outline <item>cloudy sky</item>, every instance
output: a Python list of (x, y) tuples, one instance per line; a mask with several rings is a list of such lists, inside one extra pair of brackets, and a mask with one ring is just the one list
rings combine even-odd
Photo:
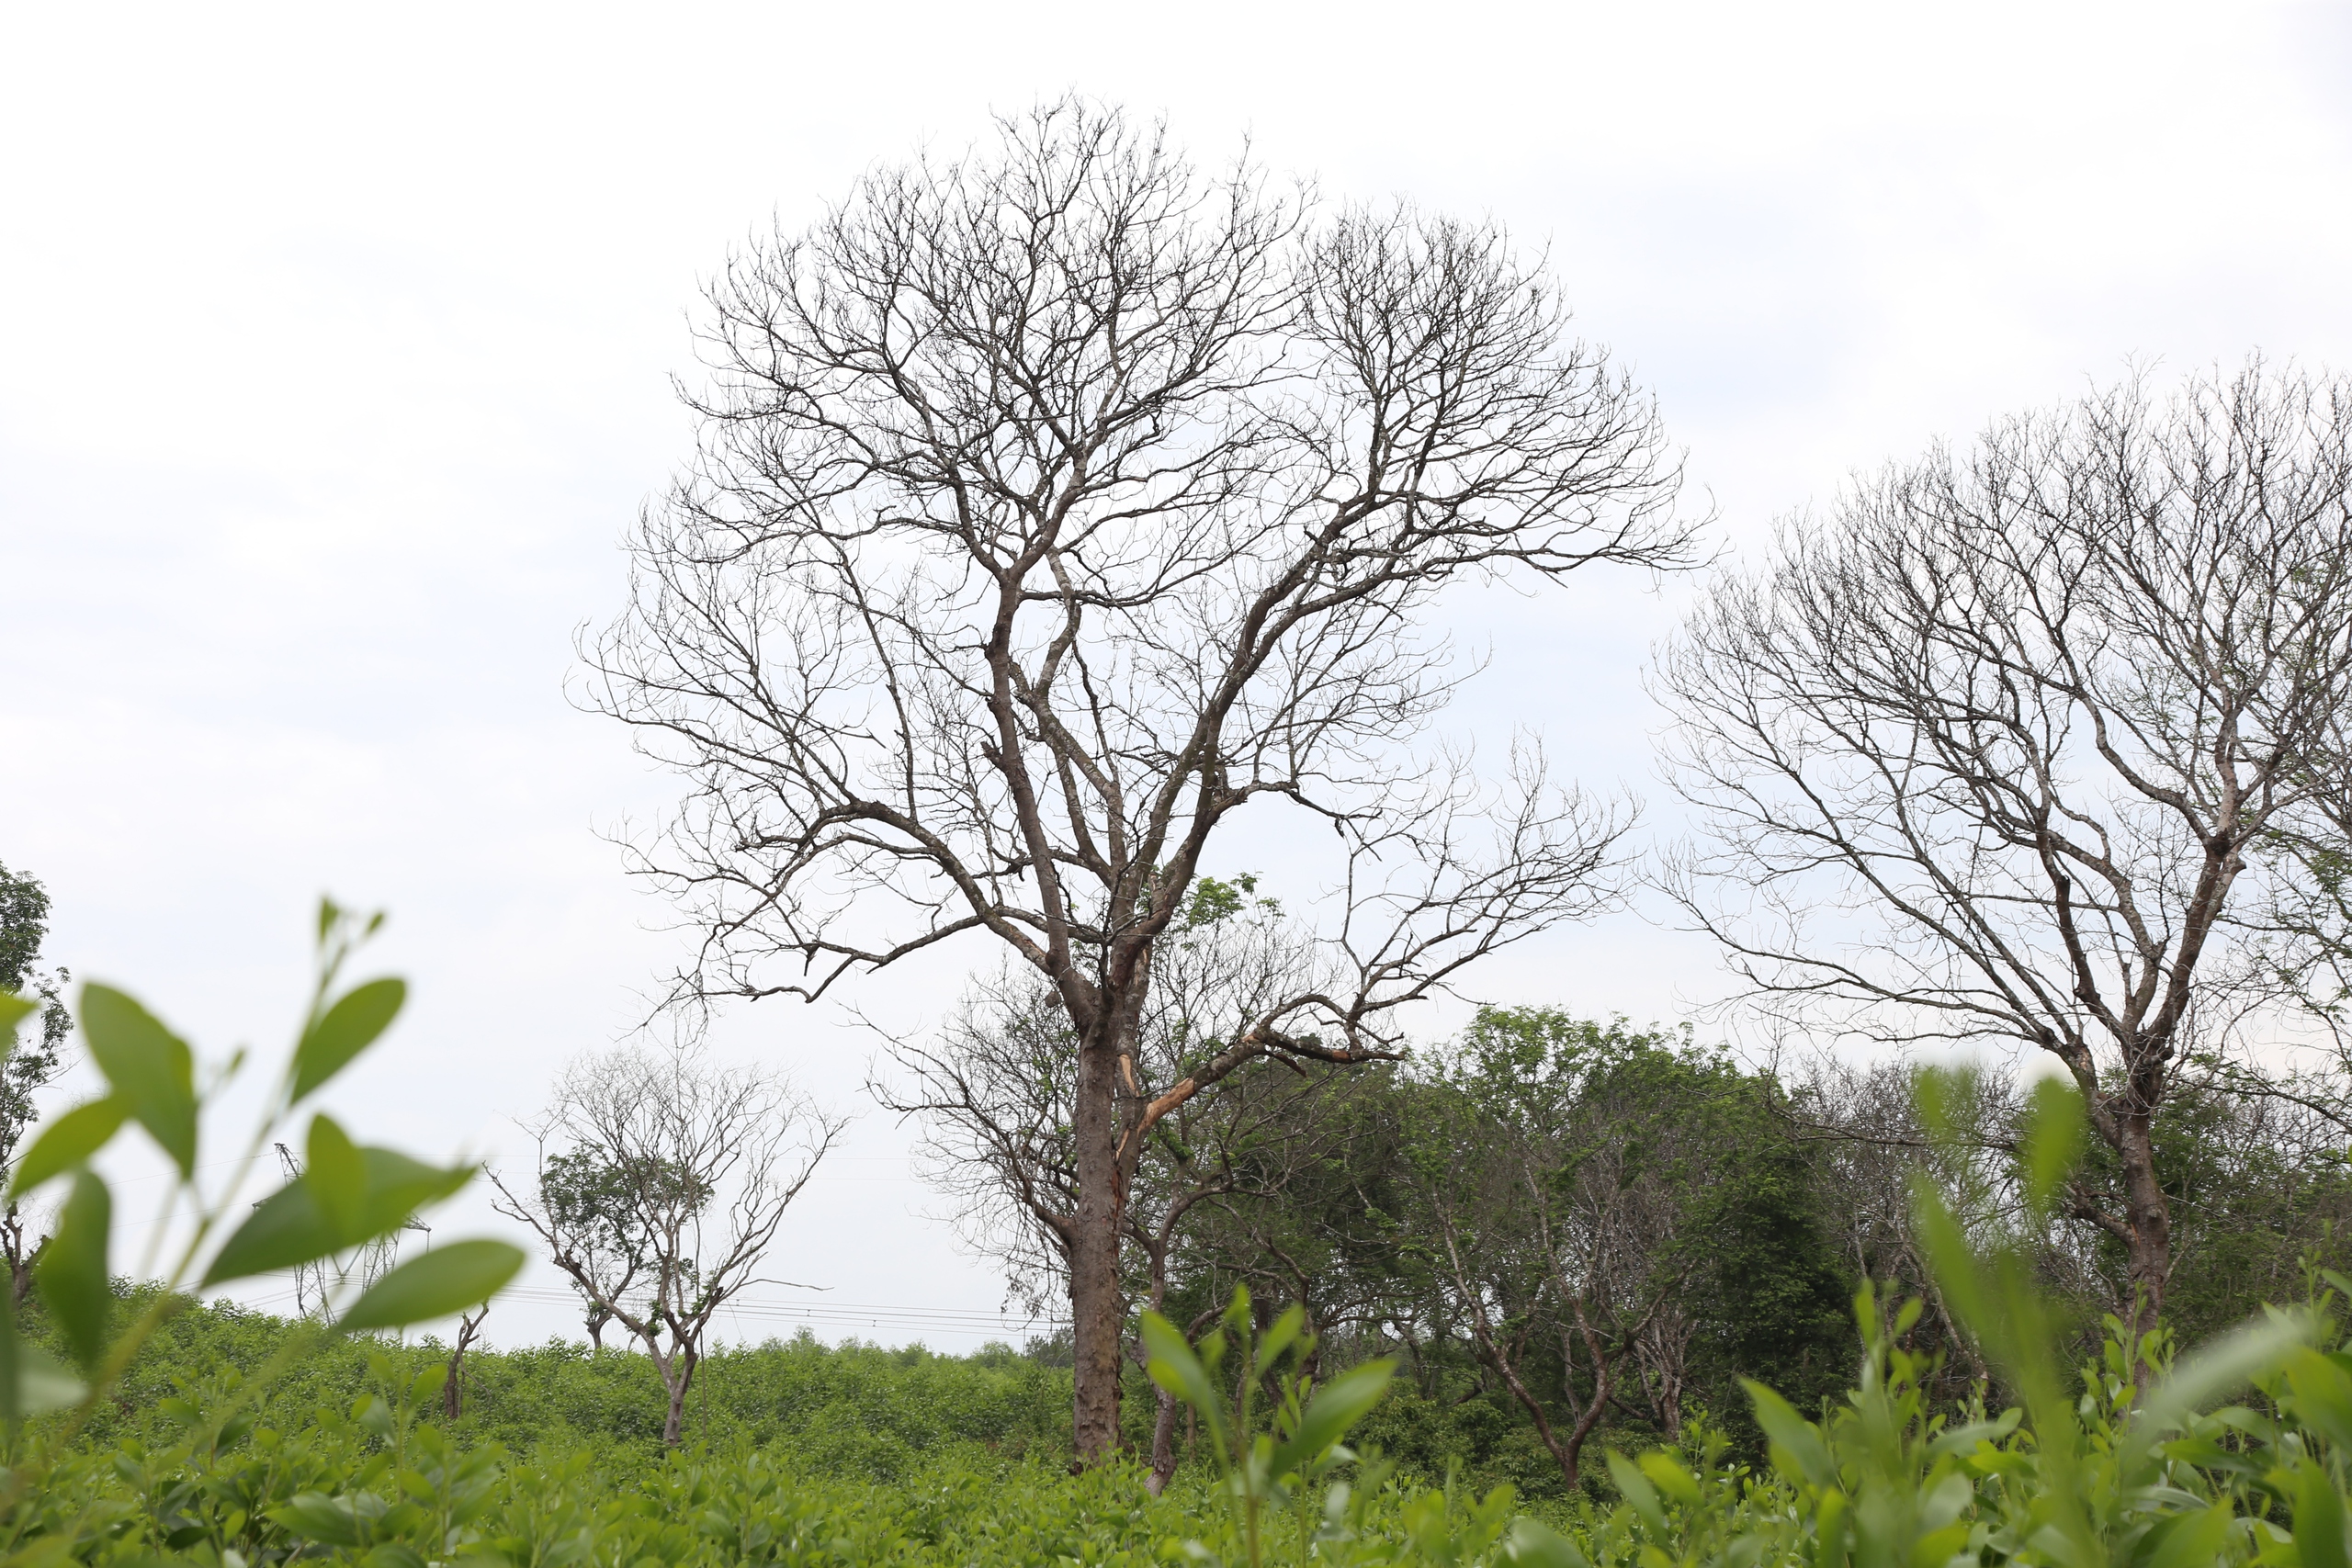
[[(1650, 385), (1736, 549), (1863, 468), (2148, 363), (2170, 370), (2265, 353), (2352, 367), (2352, 16), (2335, 6), (1306, 5), (1067, 6), (14, 6), (0, 32), (0, 863), (43, 877), (57, 901), (51, 958), (131, 986), (205, 1048), (279, 1048), (300, 1004), (307, 911), (322, 889), (394, 915), (375, 958), (414, 982), (413, 1011), (336, 1100), (366, 1131), (417, 1149), (520, 1158), (526, 1115), (564, 1059), (616, 1039), (673, 942), (601, 834), (659, 811), (671, 785), (566, 697), (574, 629), (607, 615), (624, 582), (616, 536), (687, 448), (669, 377), (688, 371), (696, 286), (754, 228), (803, 222), (870, 164), (982, 136), (989, 115), (1074, 89), (1158, 114), (1205, 158), (1239, 146), (1340, 196), (1493, 216), (1549, 256), (1582, 321)], [(871, 1045), (837, 1008), (776, 1003), (725, 1021), (720, 1049), (786, 1063), (819, 1094), (864, 1117), (786, 1228), (774, 1272), (830, 1292), (763, 1291), (763, 1302), (820, 1303), (825, 1331), (967, 1344), (1001, 1297), (907, 1172), (906, 1134), (858, 1100)], [(1677, 602), (1623, 579), (1457, 607), (1491, 667), (1451, 720), (1465, 737), (1535, 723), (1589, 784), (1656, 794), (1639, 666)], [(1633, 912), (1526, 948), (1471, 982), (1481, 996), (1671, 1018), (1714, 994), (1713, 956)], [(933, 1017), (976, 952), (849, 998), (906, 1029)], [(492, 1337), (533, 1340), (575, 1321), (553, 1300), (501, 1306)], [(790, 1320), (752, 1314), (725, 1329), (753, 1338)], [(463, 1204), (438, 1235), (492, 1222)]]

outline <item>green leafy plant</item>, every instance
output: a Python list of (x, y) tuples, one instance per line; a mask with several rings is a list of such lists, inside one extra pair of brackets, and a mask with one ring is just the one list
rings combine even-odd
[[(204, 1110), (246, 1066), (243, 1050), (199, 1080), (193, 1049), (130, 994), (102, 983), (85, 984), (74, 1013), (106, 1092), (49, 1119), (28, 1146), (8, 1182), (10, 1201), (52, 1182), (66, 1189), (56, 1229), (36, 1269), (36, 1286), (53, 1329), (75, 1363), (70, 1368), (25, 1340), (6, 1303), (0, 1303), (0, 1418), (14, 1436), (27, 1417), (78, 1407), (62, 1437), (68, 1439), (163, 1322), (188, 1301), (185, 1292), (345, 1255), (401, 1227), (421, 1206), (450, 1197), (474, 1177), (474, 1168), (430, 1166), (391, 1149), (360, 1145), (329, 1115), (310, 1117), (303, 1173), (255, 1205), (242, 1191), (242, 1178), (308, 1100), (385, 1034), (406, 999), (403, 982), (383, 977), (338, 990), (339, 976), (355, 950), (380, 927), (382, 916), (356, 917), (322, 900), (318, 919), (316, 976), (311, 1005), (290, 1055), (227, 1179), (209, 1191), (201, 1181)], [(164, 1213), (182, 1217), (187, 1235), (135, 1319), (118, 1329), (112, 1269), (114, 1196), (92, 1161), (128, 1127), (136, 1125), (168, 1156), (175, 1179)], [(489, 1299), (523, 1266), (520, 1249), (486, 1238), (447, 1245), (390, 1270), (340, 1307), (334, 1333), (391, 1328), (456, 1314)], [(0, 992), (0, 1034), (8, 1042), (40, 1003)]]
[[(1292, 1305), (1259, 1337), (1247, 1289), (1238, 1287), (1218, 1323), (1194, 1348), (1172, 1324), (1154, 1312), (1143, 1315), (1142, 1331), (1150, 1378), (1193, 1409), (1204, 1428), (1250, 1568), (1262, 1568), (1264, 1516), (1269, 1507), (1288, 1504), (1295, 1524), (1297, 1561), (1305, 1564), (1316, 1532), (1317, 1501), (1334, 1531), (1343, 1517), (1349, 1493), (1340, 1482), (1318, 1498), (1316, 1487), (1357, 1457), (1341, 1440), (1382, 1398), (1395, 1369), (1387, 1359), (1368, 1361), (1320, 1384), (1304, 1369), (1313, 1348), (1301, 1307)], [(1256, 1413), (1261, 1388), (1271, 1383), (1275, 1398), (1271, 1430), (1258, 1430)], [(1216, 1378), (1230, 1355), (1237, 1371), (1230, 1400), (1219, 1393)]]

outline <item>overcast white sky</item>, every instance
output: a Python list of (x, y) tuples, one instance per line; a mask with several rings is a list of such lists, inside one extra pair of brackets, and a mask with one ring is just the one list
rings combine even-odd
[[(2352, 6), (1298, 5), (1189, 6), (15, 6), (0, 24), (0, 859), (46, 879), (57, 904), (50, 958), (130, 985), (201, 1045), (280, 1047), (299, 1002), (308, 909), (320, 890), (394, 912), (376, 957), (416, 986), (412, 1016), (339, 1095), (367, 1133), (421, 1150), (522, 1155), (514, 1126), (571, 1054), (612, 1041), (671, 946), (596, 829), (659, 808), (669, 784), (564, 697), (573, 627), (606, 615), (623, 585), (617, 534), (687, 448), (667, 377), (692, 369), (687, 324), (700, 278), (771, 213), (802, 221), (870, 164), (982, 135), (988, 114), (1072, 88), (1159, 112), (1204, 157), (1250, 137), (1272, 167), (1317, 175), (1327, 191), (1495, 216), (1549, 254), (1582, 320), (1653, 387), (1736, 546), (1861, 468), (2116, 375), (2132, 355), (2182, 367), (2252, 350), (2352, 367)], [(1639, 663), (1675, 610), (1623, 577), (1544, 598), (1462, 604), (1463, 629), (1494, 661), (1453, 723), (1472, 737), (1537, 724), (1588, 783), (1654, 791)], [(905, 1165), (905, 1135), (872, 1109), (787, 1225), (774, 1272), (832, 1287), (824, 1303), (993, 1313), (994, 1275), (956, 1253)], [(1670, 1018), (1714, 988), (1713, 955), (1629, 915), (1532, 946), (1471, 983), (1485, 997)], [(834, 1008), (777, 1003), (727, 1021), (723, 1049), (786, 1060), (822, 1096), (854, 1110), (869, 1047)], [(850, 998), (908, 1027), (931, 1016), (975, 951)], [(501, 1306), (492, 1337), (532, 1340), (577, 1321), (557, 1303)], [(914, 1320), (876, 1316), (856, 1332), (898, 1342)], [(445, 1236), (487, 1220), (469, 1204), (435, 1221)]]

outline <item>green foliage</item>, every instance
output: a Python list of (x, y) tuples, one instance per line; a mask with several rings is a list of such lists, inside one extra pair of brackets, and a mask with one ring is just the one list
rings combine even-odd
[[(1289, 1506), (1296, 1523), (1297, 1561), (1305, 1568), (1315, 1532), (1317, 1484), (1356, 1458), (1340, 1441), (1380, 1400), (1393, 1373), (1393, 1363), (1376, 1359), (1351, 1369), (1320, 1386), (1303, 1368), (1313, 1351), (1302, 1308), (1293, 1304), (1261, 1337), (1255, 1335), (1248, 1291), (1238, 1288), (1223, 1316), (1195, 1349), (1171, 1323), (1154, 1312), (1144, 1314), (1141, 1330), (1151, 1379), (1191, 1407), (1202, 1422), (1219, 1478), (1218, 1490), (1232, 1506), (1250, 1568), (1261, 1568), (1264, 1558), (1263, 1517), (1269, 1506)], [(1272, 1431), (1259, 1431), (1254, 1416), (1259, 1392), (1270, 1382), (1277, 1400)], [(1228, 1404), (1215, 1383), (1229, 1349), (1236, 1368), (1234, 1393)]]
[[(1805, 1149), (1767, 1124), (1767, 1111), (1755, 1105), (1757, 1125), (1738, 1143), (1742, 1157), (1697, 1201), (1694, 1230), (1705, 1239), (1706, 1258), (1694, 1281), (1701, 1323), (1693, 1350), (1695, 1404), (1745, 1417), (1747, 1406), (1734, 1393), (1743, 1380), (1768, 1383), (1808, 1408), (1840, 1393), (1852, 1373), (1852, 1331), (1849, 1310), (1849, 1273), (1821, 1235), (1815, 1201), (1820, 1179)], [(1752, 1432), (1743, 1418), (1731, 1430), (1736, 1438)]]
[[(441, 1348), (365, 1344), (224, 1307), (188, 1307), (171, 1318), (125, 1374), (125, 1402), (0, 1508), (0, 1551), (35, 1562), (133, 1562), (164, 1556), (217, 1568), (294, 1560), (368, 1564), (1237, 1564), (1285, 1559), (1339, 1568), (2339, 1568), (2352, 1473), (2352, 1348), (2333, 1323), (2352, 1290), (2322, 1277), (2307, 1307), (2270, 1314), (2176, 1365), (2113, 1321), (2101, 1359), (2062, 1379), (2045, 1341), (2002, 1344), (2008, 1373), (2035, 1393), (2013, 1411), (1936, 1404), (1927, 1359), (1904, 1348), (1920, 1303), (1887, 1311), (1866, 1291), (1854, 1306), (1863, 1342), (1858, 1385), (1815, 1416), (1759, 1384), (1748, 1391), (1767, 1454), (1750, 1464), (1698, 1422), (1679, 1447), (1608, 1458), (1604, 1495), (1527, 1518), (1510, 1490), (1430, 1486), (1355, 1444), (1385, 1372), (1366, 1368), (1317, 1384), (1301, 1375), (1308, 1338), (1295, 1311), (1259, 1333), (1244, 1299), (1194, 1350), (1165, 1322), (1151, 1326), (1154, 1373), (1196, 1406), (1206, 1460), (1155, 1500), (1131, 1468), (1064, 1474), (1069, 1375), (1007, 1348), (962, 1359), (800, 1340), (713, 1357), (713, 1425), (687, 1450), (665, 1455), (643, 1414), (652, 1376), (642, 1357), (568, 1348), (469, 1355), (469, 1415), (455, 1424), (436, 1420)], [(1985, 1327), (2026, 1322), (2031, 1280), (1965, 1251), (1944, 1260), (1946, 1287)], [(856, 1433), (900, 1446), (888, 1462), (849, 1440)], [(257, 1389), (235, 1369), (272, 1366), (275, 1385)], [(2149, 1351), (2165, 1375), (2143, 1385)]]
[(1259, 879), (1252, 874), (1241, 873), (1229, 882), (1204, 874), (1193, 880), (1178, 923), (1180, 930), (1186, 932), (1204, 931), (1248, 911), (1268, 918), (1279, 918), (1283, 908), (1278, 899), (1258, 894)]
[[(188, 1305), (169, 1319), (124, 1376), (126, 1404), (51, 1459), (41, 1488), (21, 1492), (0, 1509), (0, 1553), (123, 1564), (162, 1556), (216, 1568), (301, 1559), (411, 1568), (417, 1562), (684, 1564), (1161, 1564), (1246, 1559), (1227, 1489), (1197, 1472), (1155, 1500), (1131, 1467), (1067, 1474), (1069, 1373), (1001, 1347), (965, 1359), (802, 1341), (718, 1353), (708, 1364), (714, 1431), (677, 1454), (662, 1453), (640, 1391), (653, 1377), (643, 1357), (566, 1348), (468, 1355), (469, 1416), (454, 1424), (437, 1419), (441, 1348), (357, 1343), (231, 1307)], [(1470, 1564), (1492, 1560), (1516, 1513), (1508, 1490), (1475, 1501), (1376, 1474), (1326, 1486), (1347, 1456), (1335, 1442), (1383, 1379), (1366, 1368), (1313, 1388), (1292, 1372), (1305, 1346), (1295, 1323), (1250, 1342), (1246, 1317), (1227, 1327), (1240, 1348), (1220, 1362), (1262, 1371), (1274, 1397), (1261, 1408), (1249, 1393), (1246, 1420), (1272, 1424), (1246, 1443), (1243, 1460), (1287, 1503), (1301, 1548), (1320, 1562)], [(599, 1419), (639, 1421), (635, 1433), (596, 1430)], [(263, 1389), (236, 1368), (276, 1369)], [(572, 1425), (548, 1422), (551, 1406), (570, 1403)]]
[[(2113, 1316), (2097, 1359), (2067, 1374), (2068, 1314), (2045, 1297), (2039, 1242), (2086, 1156), (2081, 1100), (2063, 1081), (2038, 1086), (2015, 1127), (2018, 1224), (1974, 1233), (1935, 1182), (1917, 1181), (1917, 1229), (1943, 1305), (1996, 1375), (1957, 1405), (1939, 1394), (1939, 1353), (1914, 1343), (1925, 1304), (1860, 1292), (1860, 1372), (1842, 1399), (1747, 1378), (1750, 1448), (1695, 1408), (1669, 1447), (1604, 1454), (1606, 1479), (1524, 1517), (1512, 1487), (1464, 1488), (1432, 1433), (1419, 1472), (1372, 1445), (1438, 1410), (1434, 1389), (1389, 1402), (1386, 1358), (1346, 1367), (1297, 1303), (1265, 1321), (1240, 1290), (1197, 1345), (1156, 1314), (1141, 1325), (1149, 1378), (1193, 1412), (1193, 1461), (1158, 1499), (1124, 1466), (1068, 1476), (1069, 1371), (1002, 1347), (964, 1359), (800, 1340), (712, 1355), (683, 1451), (662, 1451), (648, 1359), (568, 1345), (466, 1356), (467, 1415), (441, 1418), (447, 1349), (353, 1337), (450, 1314), (489, 1298), (517, 1261), (501, 1243), (447, 1244), (377, 1280), (331, 1326), (194, 1303), (175, 1287), (348, 1251), (469, 1177), (361, 1145), (328, 1116), (310, 1119), (304, 1175), (258, 1205), (196, 1190), (204, 1102), (217, 1083), (160, 1020), (124, 993), (89, 987), (82, 1009), (107, 1090), (41, 1133), (17, 1180), (70, 1184), (22, 1322), (0, 1302), (0, 1412), (6, 1415), (0, 1559), (29, 1568), (169, 1561), (227, 1568), (320, 1561), (387, 1568), (685, 1564), (1248, 1564), (1474, 1568), (2352, 1568), (2352, 1345), (2337, 1321), (2352, 1283), (2314, 1262), (2301, 1307), (2269, 1311), (2175, 1363), (2168, 1332), (2142, 1336)], [(1804, 1151), (1770, 1134), (1780, 1109), (1770, 1084), (1674, 1042), (1534, 1013), (1492, 1016), (1462, 1072), (1431, 1081), (1377, 1078), (1381, 1094), (1449, 1096), (1554, 1152), (1537, 1192), (1659, 1195), (1668, 1259), (1702, 1314), (1749, 1313), (1724, 1364), (1815, 1371), (1831, 1270), (1810, 1221)], [(196, 1235), (166, 1283), (129, 1289), (108, 1276), (114, 1201), (90, 1156), (135, 1123), (179, 1165)], [(334, 984), (358, 928), (328, 911), (315, 1005), (254, 1145), (390, 1023), (398, 992)], [(1915, 1111), (1930, 1139), (1958, 1139), (1967, 1081), (1924, 1074)], [(1334, 1247), (1342, 1266), (1410, 1269), (1416, 1250), (1390, 1218), (1376, 1247)], [(1582, 1111), (1599, 1103), (1625, 1135), (1606, 1148)], [(1372, 1115), (1357, 1159), (1401, 1146)], [(1490, 1458), (1521, 1430), (1498, 1421)], [(1333, 1191), (1385, 1192), (1351, 1175)]]
[(12, 1041), (22, 1017), (37, 1013), (40, 1023), (35, 1038), (13, 1047), (0, 1069), (0, 1165), (13, 1157), (23, 1134), (34, 1118), (34, 1093), (55, 1078), (72, 1021), (59, 990), (69, 977), (62, 969), (46, 974), (38, 966), (49, 923), (50, 897), (40, 880), (0, 867), (0, 1038)]
[(112, 1200), (107, 1186), (85, 1167), (75, 1171), (56, 1234), (36, 1273), (39, 1288), (75, 1359), (87, 1371), (97, 1368), (109, 1341), (112, 1295), (109, 1283), (108, 1253), (112, 1224)]
[[(827, 1347), (808, 1337), (757, 1346), (717, 1348), (702, 1364), (688, 1410), (687, 1438), (717, 1448), (781, 1446), (803, 1470), (879, 1480), (904, 1476), (945, 1460), (1067, 1459), (1070, 1421), (1069, 1371), (1001, 1346), (966, 1358), (866, 1346)], [(164, 1322), (117, 1385), (120, 1399), (95, 1414), (86, 1430), (95, 1441), (165, 1441), (173, 1429), (154, 1417), (160, 1404), (232, 1384), (246, 1411), (282, 1429), (302, 1424), (319, 1404), (346, 1407), (370, 1386), (369, 1358), (386, 1357), (403, 1380), (447, 1363), (448, 1346), (430, 1339), (403, 1345), (333, 1336), (315, 1324), (280, 1319), (223, 1303), (184, 1304)], [(644, 1355), (557, 1340), (501, 1351), (476, 1345), (466, 1352), (464, 1416), (435, 1422), (465, 1445), (500, 1445), (520, 1455), (560, 1455), (588, 1449), (603, 1462), (639, 1462), (659, 1450), (663, 1405), (660, 1379)], [(28, 1312), (26, 1332), (41, 1344), (54, 1343), (54, 1332), (37, 1307)], [(145, 1289), (119, 1299), (117, 1312), (137, 1314), (153, 1301)]]
[[(1453, 1048), (1393, 1077), (1366, 1077), (1356, 1097), (1398, 1130), (1389, 1146), (1367, 1145), (1366, 1168), (1321, 1190), (1297, 1183), (1278, 1201), (1377, 1209), (1387, 1234), (1387, 1249), (1356, 1248), (1348, 1271), (1317, 1268), (1330, 1299), (1408, 1336), (1412, 1393), (1373, 1426), (1390, 1450), (1435, 1472), (1454, 1460), (1485, 1483), (1508, 1481), (1532, 1496), (1572, 1492), (1589, 1419), (1609, 1441), (1678, 1437), (1686, 1419), (1747, 1409), (1738, 1378), (1785, 1382), (1808, 1403), (1842, 1386), (1852, 1363), (1845, 1313), (1853, 1280), (1817, 1225), (1821, 1177), (1812, 1154), (1790, 1134), (1786, 1100), (1775, 1080), (1695, 1045), (1687, 1033), (1579, 1019), (1557, 1008), (1484, 1009)], [(1734, 1434), (1760, 1454), (1755, 1432), (1736, 1421)], [(1301, 1253), (1295, 1224), (1282, 1235), (1285, 1253)], [(1351, 1220), (1327, 1220), (1324, 1234), (1345, 1234)], [(1540, 1440), (1533, 1418), (1540, 1408), (1553, 1438)]]
[(195, 1089), (193, 1052), (132, 998), (108, 986), (91, 982), (83, 987), (80, 1012), (85, 1045), (108, 1083), (110, 1099), (131, 1119), (142, 1125), (177, 1167), (184, 1180), (192, 1174), (197, 1156), (198, 1107)]
[[(107, 1086), (101, 1098), (62, 1113), (36, 1139), (10, 1182), (10, 1199), (60, 1178), (70, 1183), (57, 1228), (33, 1273), (51, 1333), (81, 1367), (87, 1383), (76, 1383), (37, 1346), (23, 1342), (12, 1306), (0, 1319), (0, 1423), (17, 1446), (19, 1423), (67, 1401), (80, 1407), (67, 1426), (18, 1453), (1, 1498), (19, 1494), (90, 1419), (142, 1347), (185, 1299), (175, 1292), (197, 1278), (209, 1284), (333, 1258), (403, 1224), (422, 1204), (448, 1196), (472, 1178), (471, 1168), (434, 1168), (391, 1150), (358, 1147), (326, 1116), (312, 1119), (306, 1173), (258, 1204), (243, 1202), (235, 1179), (209, 1192), (198, 1182), (204, 1105), (232, 1080), (245, 1060), (241, 1051), (199, 1090), (192, 1049), (138, 1000), (118, 988), (96, 983), (84, 986), (78, 1010), (87, 1048)], [(390, 1025), (405, 993), (398, 982), (379, 980), (337, 994), (338, 974), (356, 946), (380, 925), (380, 916), (361, 922), (322, 902), (316, 984), (309, 1014), (276, 1093), (269, 1098), (243, 1158), (225, 1162), (242, 1175), (300, 1100), (324, 1084)], [(145, 1309), (117, 1333), (109, 1262), (115, 1208), (107, 1181), (90, 1164), (127, 1123), (136, 1122), (171, 1159), (178, 1179), (164, 1213), (187, 1215), (187, 1238)], [(509, 1280), (524, 1261), (518, 1250), (502, 1242), (472, 1241), (447, 1247), (379, 1280), (344, 1314), (344, 1331), (394, 1327), (478, 1305)], [(8, 1043), (28, 1008), (7, 1010)], [(234, 1231), (216, 1245), (218, 1234), (242, 1214)]]

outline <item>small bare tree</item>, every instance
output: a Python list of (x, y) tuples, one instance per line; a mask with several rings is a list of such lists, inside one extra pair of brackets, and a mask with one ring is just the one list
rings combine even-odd
[(1891, 1042), (2006, 1040), (2051, 1053), (2073, 1077), (2120, 1174), (2111, 1192), (2077, 1183), (2071, 1210), (2123, 1246), (2143, 1328), (2154, 1322), (2172, 1265), (2171, 1219), (2154, 1149), (2168, 1088), (2191, 1049), (2223, 1050), (2234, 1027), (2282, 998), (2275, 966), (2261, 960), (2266, 881), (2301, 874), (2289, 845), (2324, 843), (2344, 772), (2342, 716), (2352, 698), (2352, 382), (2269, 371), (2256, 362), (2233, 378), (2199, 377), (2163, 405), (2134, 382), (2056, 412), (1998, 423), (1962, 454), (1941, 451), (1860, 484), (1827, 520), (1792, 523), (1765, 572), (1724, 580), (1705, 600), (1660, 664), (1658, 684), (1680, 722), (1672, 773), (1710, 834), (1675, 860), (1666, 882), (1692, 921), (1720, 940), (1754, 998), (1792, 1017)]
[[(993, 152), (876, 171), (805, 234), (781, 234), (731, 261), (711, 289), (698, 460), (636, 531), (631, 604), (584, 653), (597, 702), (692, 781), (684, 808), (639, 852), (702, 939), (682, 995), (805, 998), (968, 932), (984, 933), (1049, 987), (1077, 1035), (1070, 1268), (1077, 1453), (1092, 1463), (1116, 1449), (1125, 1201), (1140, 1145), (1157, 1121), (1216, 1077), (1268, 1055), (1363, 1061), (1394, 1039), (1387, 1019), (1498, 945), (1588, 910), (1618, 821), (1551, 785), (1532, 750), (1498, 795), (1454, 763), (1405, 752), (1462, 676), (1421, 622), (1448, 584), (1520, 575), (1544, 581), (1596, 561), (1675, 564), (1690, 542), (1655, 410), (1599, 352), (1573, 340), (1549, 280), (1521, 266), (1499, 231), (1399, 210), (1321, 216), (1245, 165), (1211, 178), (1121, 115), (1067, 101), (1008, 123)], [(1135, 1056), (1159, 950), (1218, 828), (1255, 802), (1285, 801), (1337, 831), (1336, 986), (1277, 998), (1199, 1072), (1146, 1095)]]
[[(750, 1285), (786, 1210), (806, 1184), (843, 1126), (769, 1072), (713, 1066), (691, 1051), (628, 1049), (582, 1058), (566, 1072), (548, 1110), (532, 1126), (540, 1156), (530, 1179), (512, 1185), (492, 1171), (499, 1211), (530, 1227), (600, 1320), (616, 1322), (642, 1345), (662, 1379), (668, 1397), (662, 1440), (673, 1447), (680, 1441), (685, 1403), (712, 1319), (723, 1303)], [(591, 1168), (608, 1201), (589, 1206), (576, 1201), (580, 1173)]]
[(488, 1303), (474, 1311), (461, 1315), (458, 1334), (447, 1366), (443, 1388), (443, 1409), (445, 1417), (452, 1422), (463, 1414), (463, 1364), (467, 1354), (478, 1338), (490, 1309)]

